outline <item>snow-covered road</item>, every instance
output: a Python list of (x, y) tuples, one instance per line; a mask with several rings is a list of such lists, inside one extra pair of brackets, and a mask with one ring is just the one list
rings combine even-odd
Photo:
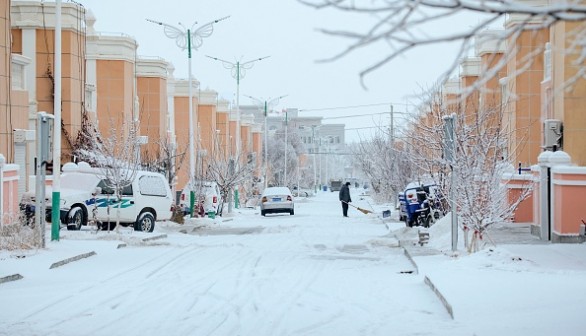
[[(158, 227), (157, 232), (169, 234), (166, 239), (148, 244), (133, 244), (116, 250), (119, 241), (105, 239), (108, 233), (67, 232), (61, 241), (50, 245), (51, 251), (33, 254), (21, 260), (10, 258), (0, 261), (0, 266), (10, 267), (24, 276), (23, 280), (0, 285), (0, 335), (357, 335), (473, 335), (467, 328), (452, 320), (433, 292), (424, 284), (421, 276), (411, 273), (414, 269), (380, 220), (351, 209), (350, 218), (343, 218), (336, 193), (323, 193), (296, 204), (295, 215), (269, 215), (261, 218), (258, 210), (242, 209), (229, 220), (219, 218), (210, 226), (181, 233), (172, 225)], [(51, 270), (47, 267), (58, 256), (73, 251), (97, 251), (95, 256)], [(368, 208), (356, 194), (354, 203)], [(122, 233), (128, 237), (142, 233)]]

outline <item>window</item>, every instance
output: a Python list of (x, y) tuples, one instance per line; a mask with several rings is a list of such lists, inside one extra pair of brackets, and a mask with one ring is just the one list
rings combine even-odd
[(141, 194), (144, 195), (156, 196), (165, 197), (167, 196), (167, 191), (165, 183), (167, 183), (159, 176), (144, 175), (146, 176), (140, 176), (138, 185)]
[[(104, 195), (115, 195), (114, 187), (111, 182), (105, 179), (104, 179), (99, 182), (98, 187), (102, 188), (101, 189), (101, 194)], [(133, 193), (132, 184), (130, 184), (122, 188), (122, 196), (133, 196)]]

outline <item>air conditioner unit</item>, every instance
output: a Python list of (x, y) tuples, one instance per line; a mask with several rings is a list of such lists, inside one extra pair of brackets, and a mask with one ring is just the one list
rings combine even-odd
[(557, 150), (561, 149), (562, 145), (563, 126), (561, 121), (556, 119), (545, 119), (543, 125), (544, 145), (543, 147), (547, 150), (553, 150), (554, 146)]

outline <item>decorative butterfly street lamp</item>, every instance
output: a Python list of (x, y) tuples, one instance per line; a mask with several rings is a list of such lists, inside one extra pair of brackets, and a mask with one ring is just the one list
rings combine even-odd
[(241, 134), (240, 125), (241, 121), (240, 110), (240, 104), (239, 100), (240, 96), (239, 90), (240, 86), (240, 80), (244, 78), (246, 74), (246, 70), (248, 70), (252, 68), (256, 62), (271, 57), (267, 56), (258, 58), (244, 62), (237, 61), (236, 63), (224, 60), (219, 58), (207, 55), (205, 56), (216, 61), (221, 61), (225, 69), (230, 69), (232, 77), (236, 79), (237, 88), (236, 97), (236, 141), (236, 161), (239, 166), (241, 159)]
[(209, 22), (194, 30), (196, 23), (189, 29), (179, 23), (182, 29), (170, 25), (165, 23), (149, 19), (145, 19), (149, 22), (163, 26), (165, 35), (169, 38), (174, 39), (176, 44), (182, 51), (187, 49), (188, 53), (188, 85), (189, 107), (189, 142), (190, 174), (189, 178), (190, 198), (190, 211), (192, 218), (194, 214), (195, 195), (194, 190), (195, 167), (194, 138), (194, 127), (193, 104), (191, 57), (192, 49), (197, 51), (203, 43), (203, 39), (212, 35), (213, 31), (213, 25), (230, 17), (226, 16), (216, 20)]

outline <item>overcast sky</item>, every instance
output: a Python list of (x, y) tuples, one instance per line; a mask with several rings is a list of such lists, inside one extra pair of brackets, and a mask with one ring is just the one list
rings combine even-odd
[(347, 29), (362, 31), (375, 21), (375, 17), (360, 17), (332, 10), (317, 10), (303, 5), (294, 0), (207, 0), (189, 1), (171, 0), (156, 2), (132, 0), (81, 0), (82, 4), (97, 17), (96, 31), (125, 33), (135, 38), (139, 44), (138, 55), (159, 56), (174, 64), (176, 78), (187, 78), (188, 67), (187, 52), (182, 52), (175, 42), (164, 35), (163, 28), (144, 20), (149, 18), (177, 26), (179, 22), (190, 28), (197, 21), (195, 29), (211, 20), (230, 15), (229, 19), (214, 25), (214, 32), (192, 56), (193, 76), (199, 80), (203, 89), (209, 88), (218, 92), (220, 96), (231, 101), (236, 101), (236, 81), (221, 63), (204, 57), (208, 55), (233, 62), (244, 62), (265, 56), (271, 57), (255, 64), (240, 82), (240, 104), (254, 104), (246, 95), (257, 97), (263, 100), (285, 95), (276, 109), (289, 107), (302, 109), (301, 115), (331, 117), (350, 116), (346, 118), (323, 119), (325, 123), (345, 123), (347, 141), (369, 136), (374, 130), (365, 127), (390, 124), (388, 112), (392, 102), (395, 113), (395, 123), (398, 124), (403, 116), (399, 113), (414, 109), (405, 105), (418, 103), (416, 96), (425, 88), (430, 87), (453, 60), (455, 53), (449, 45), (416, 50), (365, 78), (366, 90), (361, 86), (359, 72), (380, 59), (389, 49), (377, 47), (334, 62), (320, 63), (316, 61), (332, 56), (349, 44), (349, 40), (323, 35), (316, 28)]

